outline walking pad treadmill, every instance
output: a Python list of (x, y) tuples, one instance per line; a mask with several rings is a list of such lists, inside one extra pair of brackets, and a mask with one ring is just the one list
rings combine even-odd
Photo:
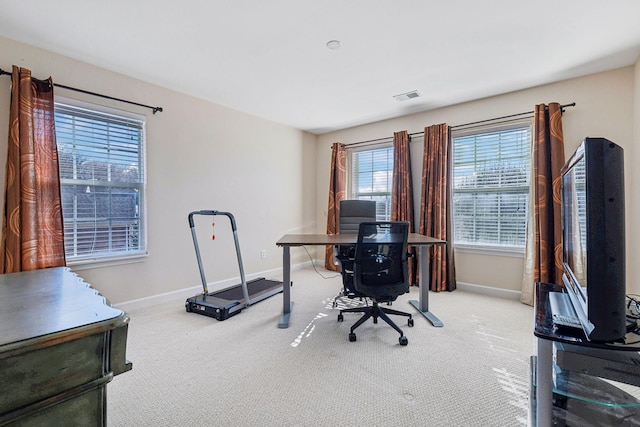
[[(192, 312), (216, 318), (221, 321), (239, 313), (243, 309), (249, 306), (281, 292), (283, 288), (282, 282), (258, 278), (247, 282), (244, 273), (235, 219), (231, 213), (214, 210), (202, 210), (189, 213), (188, 218), (203, 287), (203, 293), (187, 299), (185, 305), (187, 312)], [(229, 218), (233, 233), (240, 274), (241, 283), (237, 285), (214, 292), (209, 292), (205, 276), (193, 219), (195, 215), (215, 216), (224, 215)]]

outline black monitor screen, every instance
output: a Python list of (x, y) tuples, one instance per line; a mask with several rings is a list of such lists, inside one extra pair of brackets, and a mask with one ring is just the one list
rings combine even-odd
[(563, 247), (565, 268), (567, 269), (566, 273), (572, 275), (571, 285), (575, 287), (576, 293), (585, 299), (585, 293), (582, 288), (587, 288), (587, 238), (586, 231), (587, 223), (585, 165), (585, 159), (582, 155), (563, 176)]

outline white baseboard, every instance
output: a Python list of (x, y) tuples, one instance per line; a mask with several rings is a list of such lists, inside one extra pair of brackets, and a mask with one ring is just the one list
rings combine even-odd
[[(188, 298), (203, 292), (202, 285), (196, 285), (165, 293), (153, 295), (146, 297), (122, 302), (113, 305), (114, 307), (126, 312), (138, 309), (142, 309), (151, 307), (155, 305), (172, 302), (183, 305), (187, 298)], [(239, 275), (238, 277), (227, 279), (221, 281), (209, 283), (207, 285), (209, 292), (213, 292), (233, 286), (240, 282)], [(244, 276), (246, 281), (262, 277), (269, 278), (282, 278), (282, 268), (278, 268)], [(292, 271), (298, 270), (312, 266), (311, 260), (306, 262), (297, 264), (291, 266)]]
[(456, 281), (457, 290), (458, 289), (469, 292), (473, 292), (490, 296), (520, 301), (521, 296), (521, 292), (502, 288), (491, 287), (483, 285), (472, 284)]
[[(186, 299), (202, 292), (202, 285), (195, 285), (189, 287), (165, 293), (153, 295), (147, 297), (126, 301), (118, 303), (113, 306), (126, 312), (134, 310), (148, 308), (160, 304), (174, 302), (177, 304), (184, 304)], [(490, 296), (520, 301), (521, 292), (517, 291), (461, 282), (457, 281), (457, 289), (468, 292), (473, 292)], [(236, 285), (241, 280), (237, 277), (207, 284), (210, 292), (221, 290)], [(247, 275), (245, 280), (249, 281), (261, 277), (282, 279), (282, 268), (277, 268), (258, 273)], [(292, 271), (294, 271), (312, 267), (312, 260), (290, 266)], [(324, 260), (314, 260), (313, 263), (321, 268), (324, 268)]]

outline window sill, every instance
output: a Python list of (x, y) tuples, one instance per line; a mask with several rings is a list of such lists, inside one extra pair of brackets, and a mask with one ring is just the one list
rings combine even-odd
[(454, 248), (455, 252), (487, 255), (494, 256), (524, 258), (525, 254), (524, 248), (498, 246), (482, 245), (474, 245), (454, 244)]
[(85, 270), (89, 269), (115, 266), (143, 262), (148, 257), (148, 253), (143, 253), (143, 254), (115, 257), (93, 258), (71, 261), (67, 261), (67, 266), (71, 268), (75, 271)]

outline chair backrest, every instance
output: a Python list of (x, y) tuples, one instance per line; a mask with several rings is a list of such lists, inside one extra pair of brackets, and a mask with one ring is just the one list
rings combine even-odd
[(372, 222), (376, 221), (376, 202), (371, 200), (341, 200), (340, 203), (339, 226), (339, 232), (343, 234), (348, 233), (354, 234), (358, 233), (360, 222)]
[(392, 301), (409, 290), (407, 253), (409, 222), (394, 221), (392, 222), (364, 222), (360, 224), (354, 260), (354, 286), (358, 292), (382, 301)]

